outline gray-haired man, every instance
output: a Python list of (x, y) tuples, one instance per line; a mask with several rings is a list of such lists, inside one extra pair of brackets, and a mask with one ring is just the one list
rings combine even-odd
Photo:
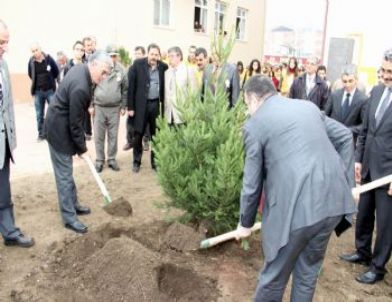
[(92, 87), (93, 83), (98, 84), (111, 72), (112, 62), (109, 56), (105, 52), (99, 51), (91, 55), (88, 60), (88, 64), (78, 64), (73, 67), (61, 83), (48, 110), (45, 124), (50, 153), (55, 176), (60, 208), (65, 227), (79, 233), (83, 233), (87, 232), (87, 227), (78, 220), (77, 215), (90, 214), (90, 209), (79, 204), (76, 192), (76, 188), (73, 177), (73, 167), (72, 156), (76, 154), (81, 155), (87, 151), (83, 125), (85, 114), (89, 107), (92, 97)]
[(34, 240), (26, 236), (15, 226), (15, 222), (13, 208), (13, 204), (11, 199), (10, 176), (10, 160), (13, 160), (12, 153), (16, 146), (15, 119), (10, 77), (7, 64), (3, 57), (4, 53), (7, 51), (9, 40), (9, 33), (6, 24), (0, 19), (0, 232), (4, 240), (4, 245), (14, 245), (22, 247), (30, 247), (34, 245)]
[(116, 45), (109, 45), (106, 50), (113, 62), (113, 69), (110, 75), (95, 88), (93, 102), (93, 106), (90, 112), (94, 117), (94, 136), (96, 152), (96, 162), (95, 167), (98, 173), (102, 171), (105, 161), (105, 137), (107, 131), (108, 141), (108, 154), (107, 159), (108, 167), (115, 171), (119, 171), (120, 169), (116, 160), (117, 150), (118, 133), (120, 118), (120, 114), (124, 115), (126, 111), (128, 88), (128, 81), (126, 71), (118, 60), (118, 51)]
[(247, 81), (244, 88), (245, 101), (251, 116), (244, 126), (244, 138), (246, 155), (241, 200), (240, 221), (237, 231), (237, 238), (243, 238), (250, 235), (250, 229), (254, 224), (263, 187), (265, 192), (265, 205), (263, 209), (263, 250), (265, 258), (264, 267), (260, 275), (255, 297), (256, 302), (273, 301), (282, 301), (284, 290), (292, 272), (293, 275), (291, 301), (305, 302), (312, 301), (319, 271), (322, 264), (329, 239), (334, 228), (339, 234), (350, 225), (350, 221), (344, 217), (355, 212), (355, 206), (351, 193), (351, 188), (354, 184), (354, 157), (352, 135), (348, 129), (339, 123), (327, 117), (311, 102), (289, 99), (278, 96), (273, 83), (265, 76), (254, 76)]

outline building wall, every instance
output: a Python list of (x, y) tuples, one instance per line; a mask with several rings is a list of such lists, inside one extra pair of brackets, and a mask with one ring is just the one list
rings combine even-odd
[[(153, 26), (153, 0), (113, 0), (106, 2), (87, 0), (39, 0), (35, 1), (25, 0), (0, 0), (1, 17), (8, 25), (10, 32), (10, 51), (6, 56), (12, 75), (15, 101), (27, 101), (29, 97), (29, 80), (26, 75), (31, 43), (37, 42), (41, 45), (43, 50), (55, 57), (57, 50), (64, 50), (71, 58), (73, 42), (88, 35), (96, 35), (98, 42), (98, 48), (103, 48), (110, 43), (115, 43), (123, 46), (133, 53), (133, 48), (138, 45), (146, 46), (152, 42), (156, 42), (164, 49), (176, 45), (181, 47), (186, 55), (189, 45), (202, 46), (209, 50), (214, 28), (215, 6), (215, 0), (208, 0), (208, 20), (206, 33), (196, 33), (193, 28), (194, 12), (194, 0), (171, 0), (171, 13), (170, 17), (171, 25), (167, 27)], [(262, 58), (263, 52), (265, 5), (266, 0), (227, 0), (228, 8), (225, 26), (227, 30), (235, 27), (237, 7), (248, 9), (246, 29), (246, 37), (244, 41), (237, 41), (229, 61), (235, 62), (241, 59), (245, 64), (254, 58)]]

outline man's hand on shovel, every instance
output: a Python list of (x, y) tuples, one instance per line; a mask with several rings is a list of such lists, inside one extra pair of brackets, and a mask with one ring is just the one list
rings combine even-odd
[(251, 234), (253, 229), (244, 227), (239, 224), (237, 227), (235, 237), (236, 240), (239, 241), (237, 240), (248, 238)]

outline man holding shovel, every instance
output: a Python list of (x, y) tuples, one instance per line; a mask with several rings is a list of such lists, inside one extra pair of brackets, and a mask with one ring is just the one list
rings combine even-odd
[(256, 302), (273, 301), (282, 301), (284, 290), (292, 272), (293, 275), (291, 301), (305, 302), (312, 301), (319, 271), (321, 267), (331, 233), (335, 230), (339, 234), (351, 225), (350, 218), (345, 216), (352, 214), (356, 211), (351, 189), (354, 185), (354, 150), (351, 131), (337, 122), (326, 117), (312, 102), (293, 100), (278, 96), (274, 86), (269, 78), (257, 75), (249, 79), (244, 88), (245, 101), (251, 116), (244, 126), (244, 141), (246, 154), (240, 210), (240, 222), (236, 232), (236, 238), (245, 238), (249, 236), (256, 217), (262, 191), (264, 185), (265, 199), (262, 216), (263, 226), (263, 237), (264, 267), (260, 275), (255, 297)]
[(112, 62), (109, 56), (104, 51), (97, 51), (89, 57), (87, 64), (79, 64), (72, 68), (61, 83), (48, 110), (46, 118), (46, 133), (53, 167), (55, 175), (57, 189), (62, 218), (65, 227), (70, 229), (78, 233), (87, 233), (87, 227), (77, 219), (77, 215), (90, 214), (90, 209), (79, 204), (76, 192), (76, 188), (73, 177), (73, 167), (72, 156), (76, 154), (81, 155), (87, 151), (83, 125), (85, 114), (89, 107), (92, 98), (93, 84), (98, 84), (111, 73), (112, 66)]

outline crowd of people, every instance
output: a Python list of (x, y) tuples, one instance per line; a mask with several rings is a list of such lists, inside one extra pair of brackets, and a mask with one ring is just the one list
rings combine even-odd
[[(245, 68), (243, 63), (233, 64), (221, 61), (216, 53), (209, 54), (205, 48), (190, 45), (186, 59), (181, 48), (174, 46), (165, 51), (152, 42), (146, 49), (141, 45), (134, 49), (134, 62), (128, 69), (121, 64), (117, 45), (108, 45), (105, 51), (96, 49), (96, 38), (86, 37), (73, 43), (73, 57), (68, 60), (63, 51), (58, 52), (56, 61), (36, 43), (31, 47), (32, 55), (28, 63), (28, 73), (31, 79), (31, 92), (34, 97), (39, 142), (46, 139), (48, 143), (58, 192), (60, 210), (65, 227), (79, 233), (86, 233), (88, 229), (79, 219), (79, 215), (90, 214), (90, 209), (79, 203), (73, 178), (72, 156), (87, 153), (86, 140), (94, 139), (96, 152), (95, 167), (99, 173), (107, 166), (114, 171), (121, 170), (116, 160), (120, 116), (127, 114), (127, 141), (124, 150), (133, 149), (132, 172), (140, 173), (143, 150), (149, 149), (148, 141), (154, 138), (157, 128), (156, 121), (160, 113), (172, 127), (184, 124), (177, 105), (180, 88), (190, 91), (200, 89), (202, 96), (206, 89), (216, 90), (215, 75), (222, 75), (227, 95), (228, 110), (241, 100), (246, 103), (250, 116), (244, 127), (245, 165), (239, 225), (236, 233), (237, 238), (245, 238), (250, 235), (264, 187), (265, 197), (263, 212), (263, 245), (265, 261), (254, 301), (280, 301), (289, 278), (293, 272), (292, 298), (296, 301), (311, 301), (330, 236), (334, 229), (340, 235), (352, 222), (352, 216), (357, 210), (350, 190), (356, 183), (367, 183), (392, 173), (392, 105), (392, 49), (383, 55), (379, 82), (368, 95), (359, 82), (356, 65), (350, 64), (342, 69), (340, 79), (331, 85), (326, 78), (326, 69), (317, 58), (309, 58), (303, 69), (299, 68), (297, 58), (290, 58), (287, 63), (277, 66), (254, 60)], [(356, 224), (356, 252), (340, 256), (344, 261), (368, 265), (368, 270), (355, 279), (360, 282), (371, 284), (383, 279), (392, 249), (392, 184), (363, 194), (360, 199)], [(14, 224), (9, 177), (9, 166), (16, 143), (13, 106), (7, 66), (3, 58), (9, 39), (8, 27), (0, 20), (0, 105), (4, 110), (0, 118), (0, 188), (0, 213), (0, 228), (5, 244), (29, 247), (34, 244), (34, 239), (24, 235)], [(374, 249), (371, 248), (375, 223), (377, 235)], [(151, 169), (156, 169), (153, 150), (151, 152)], [(105, 155), (105, 136), (109, 147)], [(50, 105), (45, 116), (45, 103)]]

